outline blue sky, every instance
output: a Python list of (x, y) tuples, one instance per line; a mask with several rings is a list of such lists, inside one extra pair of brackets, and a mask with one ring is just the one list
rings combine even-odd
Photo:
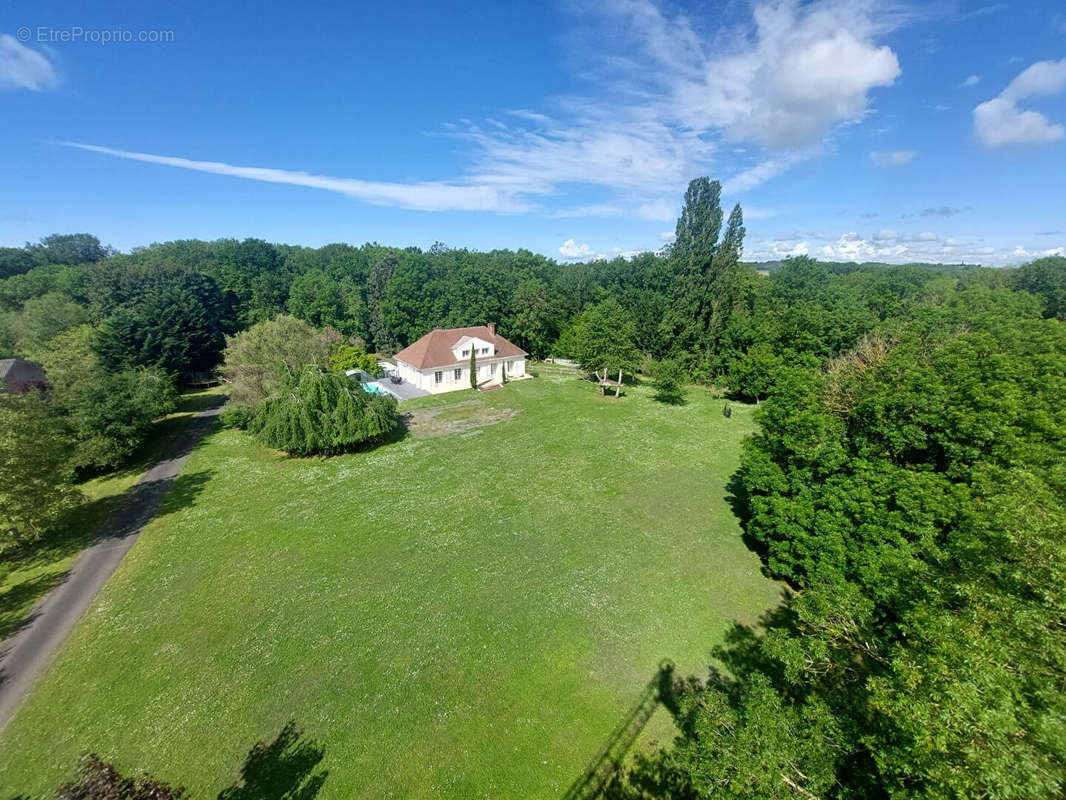
[(86, 10), (46, 1), (8, 4), (0, 12), (0, 151), (0, 245), (18, 245), (52, 232), (88, 231), (121, 249), (177, 238), (255, 237), (314, 246), (337, 241), (486, 249), (525, 247), (562, 260), (652, 251), (670, 239), (686, 181), (703, 173), (722, 180), (728, 203), (740, 201), (746, 212), (748, 258), (762, 259), (803, 252), (824, 258), (1009, 264), (1066, 248), (1066, 10), (1059, 1), (890, 3), (861, 0), (673, 3), (637, 0), (591, 2), (305, 3), (296, 11), (258, 3), (98, 3)]

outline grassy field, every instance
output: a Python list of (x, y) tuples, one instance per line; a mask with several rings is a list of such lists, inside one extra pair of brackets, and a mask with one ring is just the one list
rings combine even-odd
[(262, 448), (238, 431), (216, 430), (192, 456), (177, 487), (0, 740), (0, 784), (8, 794), (48, 797), (84, 750), (188, 787), (199, 798), (211, 797), (235, 782), (255, 741), (272, 742), (291, 720), (305, 735), (272, 769), (276, 782), (318, 776), (321, 798), (394, 797), (560, 797), (582, 770), (667, 656), (685, 673), (704, 674), (710, 651), (733, 620), (752, 622), (778, 600), (779, 588), (761, 576), (757, 559), (742, 543), (724, 488), (738, 461), (740, 440), (752, 429), (752, 408), (735, 405), (732, 419), (723, 418), (720, 402), (695, 389), (683, 407), (660, 406), (639, 386), (616, 402), (564, 371), (549, 370), (491, 393), (461, 392), (404, 403), (413, 416), (407, 437), (369, 452), (328, 459), (297, 460)]
[(152, 436), (134, 455), (124, 469), (84, 481), (78, 485), (85, 498), (85, 503), (74, 511), (62, 529), (42, 542), (32, 544), (10, 554), (0, 565), (0, 642), (18, 629), (37, 602), (63, 579), (78, 554), (95, 536), (101, 523), (116, 507), (121, 497), (158, 458), (161, 452), (184, 427), (194, 414), (215, 400), (219, 389), (183, 393), (174, 413), (156, 422)]

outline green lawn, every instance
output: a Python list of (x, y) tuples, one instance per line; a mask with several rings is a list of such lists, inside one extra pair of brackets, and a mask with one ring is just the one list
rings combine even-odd
[(761, 577), (757, 558), (743, 546), (724, 485), (738, 463), (740, 441), (752, 428), (752, 408), (735, 405), (732, 419), (723, 418), (720, 402), (693, 388), (684, 407), (662, 406), (639, 386), (616, 402), (562, 370), (543, 369), (540, 376), (488, 393), (461, 392), (406, 403), (419, 414), (408, 437), (373, 451), (329, 459), (295, 460), (262, 448), (238, 431), (218, 430), (193, 454), (184, 471), (185, 491), (174, 491), (0, 741), (0, 784), (6, 792), (46, 797), (69, 775), (80, 751), (91, 749), (125, 769), (142, 768), (208, 799), (235, 781), (252, 743), (272, 739), (293, 719), (324, 752), (317, 769), (328, 771), (318, 797), (560, 797), (640, 693), (663, 657), (673, 658), (682, 673), (704, 674), (710, 651), (733, 620), (751, 622), (778, 600), (779, 586)]

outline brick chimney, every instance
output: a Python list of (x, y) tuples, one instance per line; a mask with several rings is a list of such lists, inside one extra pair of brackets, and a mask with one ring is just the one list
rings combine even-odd
[(489, 323), (487, 326), (489, 335), (494, 337), (496, 334), (496, 327), (495, 323)]

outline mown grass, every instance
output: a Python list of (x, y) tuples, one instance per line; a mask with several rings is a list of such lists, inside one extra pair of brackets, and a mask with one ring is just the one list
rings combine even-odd
[(395, 797), (558, 797), (568, 788), (666, 656), (684, 673), (704, 674), (711, 648), (734, 620), (751, 622), (778, 600), (778, 587), (761, 576), (757, 558), (744, 547), (724, 488), (738, 461), (740, 440), (752, 429), (752, 408), (735, 405), (732, 419), (722, 417), (721, 402), (694, 388), (685, 406), (662, 406), (638, 386), (616, 401), (562, 369), (488, 393), (459, 392), (403, 404), (407, 411), (474, 401), (490, 412), (515, 409), (504, 421), (460, 434), (404, 439), (373, 451), (329, 459), (297, 460), (263, 448), (236, 430), (215, 430), (192, 456), (185, 472), (212, 476), (186, 504), (171, 503), (143, 535), (0, 740), (0, 787), (44, 798), (70, 773), (80, 752), (91, 749), (125, 769), (144, 769), (208, 799), (235, 780), (250, 744), (273, 737), (292, 719), (323, 749), (326, 778), (318, 798)]
[(63, 580), (78, 554), (97, 534), (102, 523), (116, 507), (122, 496), (159, 457), (168, 445), (183, 429), (194, 413), (215, 402), (220, 389), (215, 389), (183, 393), (174, 413), (156, 422), (152, 434), (123, 469), (84, 480), (77, 485), (86, 500), (69, 515), (67, 521), (57, 530), (43, 539), (7, 553), (0, 563), (0, 642), (19, 629), (36, 603), (50, 590)]

